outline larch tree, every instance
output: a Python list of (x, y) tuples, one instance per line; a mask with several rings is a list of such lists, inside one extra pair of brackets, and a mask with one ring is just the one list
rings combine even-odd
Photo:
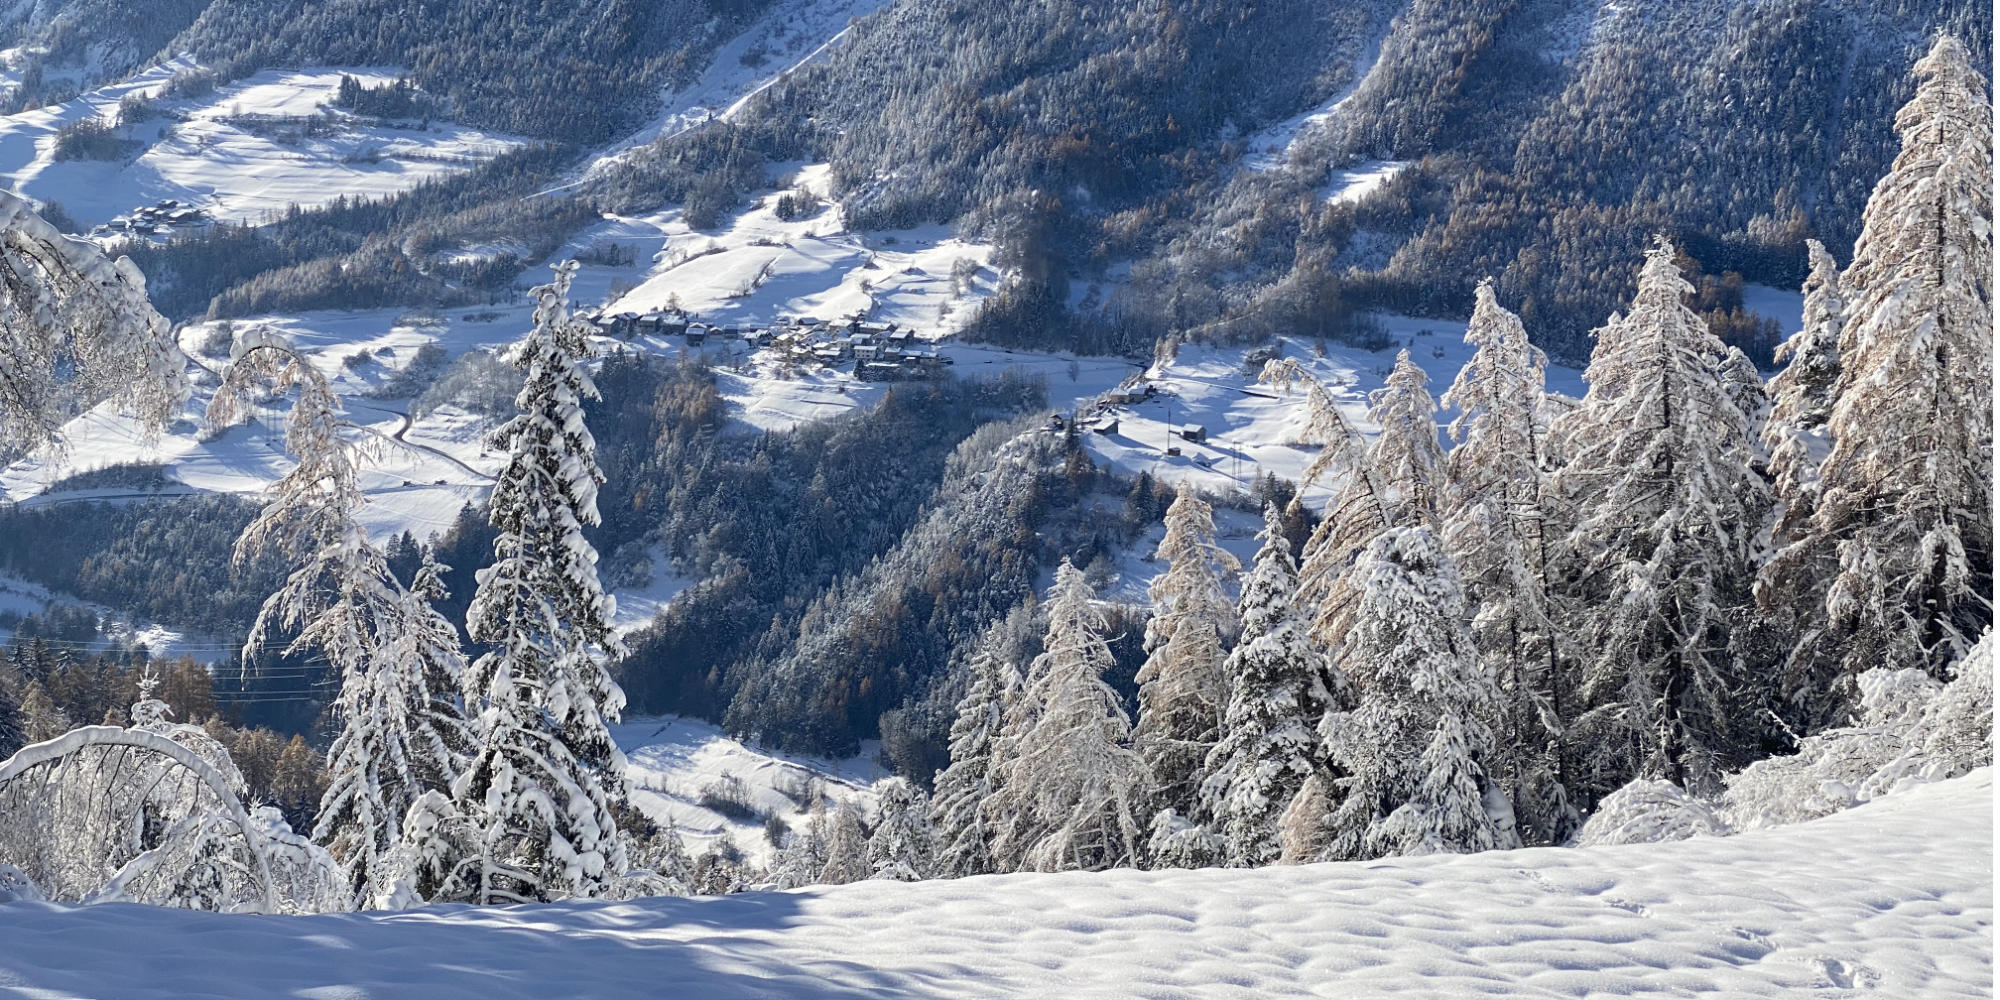
[[(1358, 606), (1355, 583), (1346, 576), (1362, 550), (1383, 532), (1396, 527), (1424, 526), (1436, 531), (1442, 459), (1435, 414), (1438, 406), (1426, 387), (1427, 378), (1403, 350), (1383, 388), (1371, 393), (1368, 417), (1380, 431), (1359, 455), (1350, 455), (1340, 463), (1345, 476), (1323, 520), (1308, 543), (1302, 560), (1299, 605), (1310, 617), (1309, 635), (1315, 646), (1329, 653), (1342, 647)], [(1329, 659), (1328, 685), (1337, 702), (1354, 684), (1337, 659)]]
[[(268, 489), (266, 504), (237, 541), (239, 563), (269, 549), (281, 552), (296, 566), (260, 609), (244, 649), (246, 663), (276, 629), (292, 632), (287, 655), (319, 650), (341, 678), (332, 709), (342, 728), (327, 752), (327, 787), (320, 800), (312, 838), (327, 847), (343, 870), (353, 906), (381, 905), (395, 894), (396, 870), (387, 857), (401, 845), (403, 816), (424, 792), (447, 787), (458, 771), (467, 743), (456, 701), (457, 637), (419, 595), (404, 590), (358, 518), (365, 501), (358, 484), (357, 451), (344, 437), (339, 403), (324, 375), (292, 346), (265, 331), (253, 330), (243, 336), (207, 413), (211, 426), (227, 426), (240, 418), (254, 393), (297, 389), (286, 425), (286, 444), (298, 464)], [(432, 650), (439, 625), (449, 637), (447, 651)]]
[(1992, 114), (1985, 83), (1965, 46), (1947, 34), (1916, 65), (1917, 93), (1894, 119), (1903, 147), (1866, 207), (1852, 262), (1841, 278), (1845, 306), (1838, 348), (1840, 365), (1825, 426), (1833, 445), (1818, 470), (1819, 497), (1799, 538), (1776, 554), (1762, 580), (1779, 599), (1817, 603), (1787, 668), (1789, 686), (1817, 703), (1809, 724), (1836, 722), (1851, 702), (1853, 677), (1871, 667), (1924, 669), (1935, 678), (1966, 651), (1992, 618)]
[(1394, 527), (1376, 536), (1348, 573), (1356, 606), (1345, 640), (1332, 654), (1339, 671), (1357, 681), (1356, 707), (1324, 716), (1319, 730), (1340, 773), (1327, 850), (1331, 858), (1357, 858), (1396, 854), (1476, 851), (1514, 845), (1511, 829), (1497, 824), (1485, 805), (1493, 751), (1491, 731), (1486, 723), (1498, 698), (1498, 687), (1476, 651), (1466, 623), (1467, 609), (1455, 566), (1429, 527)]
[(491, 496), (489, 519), (496, 531), (494, 564), (481, 571), (468, 615), (471, 638), (490, 647), (466, 671), (465, 695), (475, 737), (476, 755), (454, 786), (454, 798), (477, 834), (480, 848), (466, 875), (473, 902), (496, 903), (591, 897), (628, 867), (615, 807), (625, 799), (624, 757), (606, 728), (624, 708), (624, 695), (606, 668), (605, 657), (623, 651), (610, 623), (616, 605), (599, 583), (596, 552), (582, 530), (598, 522), (597, 491), (603, 479), (581, 405), (597, 393), (585, 366), (592, 326), (566, 308), (574, 261), (555, 266), (555, 281), (534, 289), (534, 329), (510, 352), (510, 361), (525, 374), (516, 416), (494, 432), (489, 442), (509, 456)]
[(869, 840), (859, 813), (851, 802), (842, 800), (831, 810), (825, 851), (826, 859), (816, 881), (821, 884), (840, 885), (866, 880), (874, 874), (869, 857)]
[(1498, 304), (1490, 279), (1480, 282), (1465, 341), (1476, 348), (1444, 397), (1444, 404), (1458, 412), (1448, 431), (1456, 442), (1445, 462), (1440, 517), (1443, 543), (1457, 565), (1475, 611), (1471, 623), (1474, 644), (1502, 689), (1497, 716), (1496, 776), (1508, 790), (1525, 839), (1535, 843), (1561, 843), (1579, 821), (1562, 780), (1561, 741), (1566, 682), (1558, 647), (1561, 635), (1550, 614), (1548, 568), (1548, 518), (1543, 506), (1548, 464), (1544, 409), (1546, 356), (1530, 343), (1519, 318)]
[(1275, 862), (1281, 854), (1280, 820), (1283, 812), (1309, 780), (1328, 777), (1330, 766), (1315, 728), (1334, 703), (1326, 684), (1324, 660), (1306, 639), (1306, 626), (1293, 603), (1298, 577), (1280, 513), (1267, 505), (1261, 549), (1243, 586), (1239, 607), (1242, 637), (1224, 663), (1231, 693), (1223, 723), (1221, 739), (1208, 755), (1201, 787), (1201, 811), (1221, 841), (1221, 862), (1228, 866), (1253, 867)]
[(1692, 289), (1675, 265), (1673, 247), (1663, 236), (1647, 254), (1630, 311), (1601, 327), (1585, 378), (1589, 387), (1581, 404), (1563, 418), (1571, 455), (1557, 481), (1573, 527), (1562, 546), (1564, 619), (1580, 651), (1582, 712), (1572, 727), (1573, 789), (1593, 801), (1635, 777), (1665, 778), (1698, 794), (1712, 790), (1729, 758), (1738, 680), (1728, 644), (1730, 619), (1747, 604), (1754, 543), (1768, 513), (1767, 490), (1751, 468), (1749, 419), (1720, 374), (1725, 348), (1685, 300)]
[(1137, 673), (1140, 708), (1133, 741), (1150, 770), (1158, 794), (1154, 805), (1198, 823), (1199, 786), (1206, 757), (1221, 735), (1222, 717), (1231, 693), (1223, 666), (1224, 644), (1235, 632), (1235, 610), (1224, 589), (1223, 574), (1237, 571), (1238, 561), (1216, 545), (1212, 508), (1183, 482), (1165, 516), (1165, 533), (1155, 556), (1167, 565), (1148, 588), (1154, 611), (1146, 626), (1144, 643), (1148, 657)]
[(1142, 812), (1151, 794), (1145, 762), (1130, 746), (1131, 722), (1117, 694), (1102, 677), (1115, 660), (1104, 636), (1106, 621), (1082, 572), (1063, 560), (1045, 606), (1048, 623), (1043, 652), (1033, 660), (996, 750), (998, 803), (1017, 816), (994, 816), (998, 837), (995, 850), (1003, 868), (1044, 871), (1089, 870), (1138, 865), (1147, 828)]
[(180, 413), (188, 394), (183, 374), (187, 360), (174, 339), (171, 323), (150, 304), (141, 271), (127, 258), (110, 259), (92, 242), (68, 237), (40, 217), (25, 199), (0, 191), (0, 458), (11, 458), (37, 446), (58, 442), (61, 425), (88, 406), (111, 399), (130, 409), (146, 433), (159, 432)]
[(995, 792), (995, 749), (1019, 675), (1003, 656), (993, 635), (989, 632), (970, 661), (971, 683), (965, 695), (957, 704), (957, 714), (950, 731), (950, 764), (936, 775), (931, 806), (932, 823), (939, 843), (937, 872), (951, 878), (992, 872), (992, 829), (987, 825), (985, 805)]
[(1300, 479), (1300, 492), (1327, 477), (1339, 482), (1322, 519), (1299, 552), (1300, 592), (1296, 604), (1310, 616), (1322, 603), (1333, 582), (1369, 538), (1393, 522), (1389, 500), (1369, 458), (1369, 443), (1344, 415), (1330, 393), (1294, 359), (1286, 358), (1266, 363), (1259, 380), (1289, 394), (1296, 385), (1305, 386), (1307, 414), (1298, 442), (1320, 448)]
[(1370, 466), (1381, 484), (1389, 522), (1399, 526), (1437, 526), (1439, 485), (1444, 461), (1436, 419), (1437, 403), (1427, 388), (1428, 375), (1402, 350), (1382, 388), (1371, 394), (1370, 418), (1380, 430), (1370, 449)]
[(1277, 863), (1289, 865), (1311, 863), (1324, 859), (1331, 845), (1332, 833), (1332, 806), (1326, 779), (1314, 774), (1304, 784), (1285, 807), (1279, 818), (1278, 833), (1280, 851)]

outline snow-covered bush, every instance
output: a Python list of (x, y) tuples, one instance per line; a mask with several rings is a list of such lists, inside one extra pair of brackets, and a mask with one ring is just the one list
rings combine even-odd
[(1801, 739), (1796, 754), (1762, 760), (1726, 778), (1724, 792), (1714, 800), (1692, 797), (1670, 782), (1637, 780), (1609, 796), (1572, 841), (1579, 846), (1676, 840), (1698, 835), (1723, 835), (1819, 819), (1915, 784), (1948, 779), (1992, 763), (1992, 640), (1989, 632), (1954, 668), (1951, 682), (1941, 685), (1918, 669), (1874, 669), (1857, 677), (1862, 713), (1853, 723)]
[(1761, 761), (1730, 777), (1720, 805), (1723, 818), (1734, 831), (1753, 830), (1819, 818), (1898, 790), (1906, 785), (1955, 777), (1992, 762), (1992, 661), (1990, 637), (1982, 640), (1955, 668), (1953, 681), (1942, 686), (1917, 669), (1867, 671), (1858, 678), (1862, 713), (1853, 725), (1829, 730), (1801, 740), (1798, 754)]
[(282, 913), (322, 913), (345, 912), (351, 909), (343, 871), (332, 855), (324, 848), (292, 830), (279, 808), (267, 805), (256, 808), (249, 816), (269, 873), (276, 904)]
[(1670, 781), (1641, 779), (1627, 784), (1607, 797), (1580, 830), (1572, 842), (1573, 846), (1593, 846), (1676, 841), (1698, 836), (1720, 836), (1729, 832), (1710, 802), (1690, 795)]

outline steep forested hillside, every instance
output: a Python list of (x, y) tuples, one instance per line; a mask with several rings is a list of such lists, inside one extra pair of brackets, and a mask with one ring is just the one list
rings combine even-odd
[(448, 98), (453, 115), (469, 123), (571, 143), (595, 143), (632, 129), (655, 112), (659, 87), (706, 63), (708, 48), (767, 5), (765, 0), (682, 0), (645, 4), (611, 0), (556, 4), (515, 0), (437, 0), (415, 5), (387, 0), (216, 0), (171, 46), (218, 68), (227, 78), (272, 65), (386, 65), (407, 67), (419, 88)]

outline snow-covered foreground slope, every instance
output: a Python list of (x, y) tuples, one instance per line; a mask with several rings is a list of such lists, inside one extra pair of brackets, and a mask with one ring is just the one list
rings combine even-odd
[(910, 885), (882, 882), (735, 897), (291, 918), (214, 915), (123, 906), (75, 909), (39, 904), (0, 907), (0, 988), (31, 997), (597, 998), (1177, 997), (1592, 996), (1982, 997), (1991, 995), (1991, 773), (1986, 769), (1964, 779), (1916, 789), (1822, 821), (1731, 838), (1609, 848), (1545, 849), (1259, 870), (1002, 876)]

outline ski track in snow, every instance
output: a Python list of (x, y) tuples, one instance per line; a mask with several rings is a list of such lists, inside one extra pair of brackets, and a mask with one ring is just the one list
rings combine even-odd
[(909, 885), (883, 882), (735, 896), (306, 917), (227, 916), (127, 905), (75, 908), (44, 904), (0, 905), (0, 991), (43, 1000), (78, 997), (516, 998), (945, 998), (1038, 997), (1265, 998), (1682, 996), (1968, 998), (1992, 995), (1991, 769), (1795, 827), (1661, 845), (1531, 850), (1260, 869), (995, 876)]

